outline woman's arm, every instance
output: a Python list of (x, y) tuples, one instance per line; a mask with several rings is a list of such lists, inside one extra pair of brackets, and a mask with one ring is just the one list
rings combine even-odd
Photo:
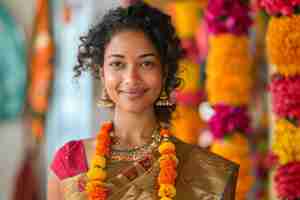
[(50, 172), (50, 174), (48, 178), (47, 191), (47, 200), (63, 200), (62, 190), (61, 186), (60, 181), (57, 176)]

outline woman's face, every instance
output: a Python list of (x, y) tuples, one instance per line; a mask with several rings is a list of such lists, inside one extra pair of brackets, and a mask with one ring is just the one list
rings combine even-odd
[(157, 51), (149, 39), (145, 35), (143, 32), (133, 31), (125, 31), (115, 34), (106, 47), (104, 57), (103, 70), (101, 75), (104, 81), (104, 85), (110, 98), (114, 102), (116, 107), (125, 111), (137, 113), (152, 109), (155, 101), (159, 96), (162, 88), (162, 84), (163, 80), (162, 75), (162, 65)]

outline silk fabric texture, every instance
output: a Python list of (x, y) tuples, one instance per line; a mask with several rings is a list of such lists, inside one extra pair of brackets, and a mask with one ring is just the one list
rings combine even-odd
[[(193, 145), (186, 144), (174, 138), (172, 138), (176, 146), (177, 154), (179, 161), (179, 165), (177, 168), (178, 176), (176, 180), (176, 185), (177, 193), (174, 200), (218, 200), (216, 199), (230, 200), (234, 199), (236, 184), (238, 173), (238, 165), (219, 156)], [(159, 199), (157, 193), (157, 178), (159, 171), (159, 152), (154, 152), (153, 155), (140, 161), (112, 161), (108, 163), (107, 169), (108, 173), (107, 186), (111, 191), (108, 200), (154, 200)], [(61, 181), (64, 194), (64, 199), (69, 200), (87, 200), (88, 198), (84, 189), (87, 179), (86, 173), (88, 170), (88, 162), (84, 148), (83, 141), (74, 141), (66, 144), (57, 152), (51, 165), (51, 169)]]

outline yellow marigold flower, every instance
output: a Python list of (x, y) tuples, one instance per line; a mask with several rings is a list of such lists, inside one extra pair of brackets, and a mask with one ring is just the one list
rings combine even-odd
[(297, 127), (287, 120), (285, 119), (281, 119), (276, 122), (275, 129), (274, 144), (273, 142), (272, 148), (273, 152), (279, 157), (279, 162), (283, 165), (290, 162), (295, 161), (300, 161), (300, 128)]
[(88, 172), (87, 175), (90, 180), (98, 180), (102, 181), (106, 179), (107, 175), (107, 174), (105, 170), (101, 168), (96, 168), (95, 167), (91, 168)]
[(90, 191), (94, 190), (95, 187), (104, 186), (104, 183), (102, 181), (94, 180), (96, 181), (91, 181), (87, 182), (85, 187), (86, 191)]
[(92, 166), (103, 168), (107, 167), (106, 166), (106, 160), (104, 156), (95, 155), (92, 161)]
[(288, 76), (286, 75), (292, 76), (290, 75), (300, 74), (300, 15), (291, 15), (293, 16), (272, 17), (269, 24), (266, 37), (267, 51), (269, 62), (275, 66), (277, 71), (282, 74)]
[(168, 6), (170, 10), (171, 8), (173, 12), (171, 12), (173, 19), (174, 24), (177, 32), (181, 39), (182, 38), (187, 38), (193, 36), (195, 33), (199, 24), (199, 11), (201, 4), (199, 4), (199, 1), (177, 1)]
[(208, 76), (218, 75), (216, 76), (225, 75), (238, 75), (251, 76), (253, 69), (253, 60), (251, 54), (249, 50), (250, 46), (250, 41), (248, 36), (237, 36), (230, 34), (218, 34), (220, 35), (210, 37), (210, 47), (207, 62), (206, 72)]
[(168, 184), (161, 184), (159, 190), (159, 196), (162, 197), (167, 197), (172, 198), (176, 196), (176, 189), (174, 185)]
[(167, 150), (170, 151), (175, 151), (175, 145), (171, 142), (162, 142), (162, 143), (159, 147), (159, 151), (161, 154)]

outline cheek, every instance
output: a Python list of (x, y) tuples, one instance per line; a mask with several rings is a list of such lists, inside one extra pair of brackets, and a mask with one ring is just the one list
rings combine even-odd
[(116, 73), (112, 73), (112, 72), (108, 70), (104, 70), (103, 75), (103, 79), (104, 85), (107, 91), (110, 96), (113, 95), (114, 92), (116, 87), (119, 83), (120, 82), (120, 78), (118, 74)]
[(162, 84), (163, 80), (162, 76), (160, 72), (156, 72), (158, 73), (149, 73), (146, 77), (148, 85), (150, 85), (152, 89), (153, 89), (159, 94), (162, 88)]

